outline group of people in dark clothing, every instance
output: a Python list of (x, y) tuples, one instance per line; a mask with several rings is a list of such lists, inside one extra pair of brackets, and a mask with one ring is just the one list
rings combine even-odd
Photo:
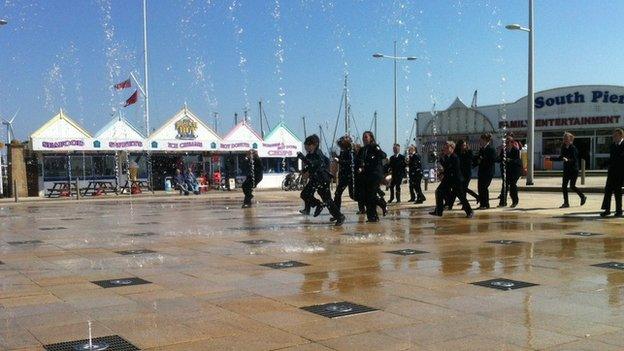
[[(308, 136), (304, 142), (307, 155), (298, 154), (304, 165), (303, 173), (308, 174), (308, 182), (300, 194), (305, 207), (299, 212), (306, 215), (318, 216), (326, 207), (331, 215), (331, 220), (338, 226), (344, 223), (345, 217), (341, 211), (342, 195), (347, 189), (350, 198), (358, 203), (358, 214), (366, 214), (368, 222), (379, 222), (377, 207), (381, 209), (384, 216), (387, 212), (387, 206), (381, 186), (387, 175), (392, 175), (387, 185), (391, 191), (388, 203), (401, 203), (401, 185), (406, 175), (409, 179), (410, 202), (423, 203), (426, 199), (422, 191), (423, 167), (415, 146), (409, 146), (407, 156), (400, 154), (400, 145), (393, 144), (393, 154), (386, 163), (386, 155), (377, 143), (372, 132), (367, 131), (362, 134), (363, 145), (355, 144), (347, 134), (336, 141), (340, 151), (335, 160), (338, 164), (338, 176), (335, 194), (331, 197), (330, 184), (333, 177), (329, 170), (330, 160), (319, 148), (320, 141), (317, 135)], [(457, 198), (468, 217), (473, 217), (474, 212), (465, 196), (472, 195), (479, 205), (478, 210), (490, 209), (489, 188), (495, 175), (495, 166), (499, 163), (503, 183), (499, 199), (499, 207), (507, 206), (507, 197), (511, 198), (511, 207), (515, 208), (519, 203), (517, 183), (522, 174), (521, 143), (515, 140), (512, 133), (506, 133), (504, 144), (498, 155), (492, 143), (492, 134), (486, 133), (480, 136), (480, 147), (476, 156), (465, 141), (461, 140), (456, 143), (449, 141), (445, 143), (439, 161), (438, 176), (440, 182), (436, 192), (436, 206), (430, 215), (441, 216), (445, 209), (451, 209)], [(624, 183), (624, 131), (618, 129), (613, 132), (613, 143), (610, 150), (610, 161), (601, 216), (608, 216), (611, 212), (611, 197), (615, 195), (616, 217), (622, 217), (622, 187)], [(576, 186), (579, 170), (579, 153), (573, 143), (574, 135), (565, 132), (560, 156), (549, 158), (554, 161), (563, 161), (563, 172), (562, 189), (564, 201), (560, 208), (569, 208), (568, 185), (580, 198), (580, 206), (584, 205), (587, 198)], [(251, 206), (252, 191), (262, 179), (262, 165), (255, 150), (251, 150), (247, 157), (246, 179), (242, 186), (245, 196), (243, 207)], [(477, 167), (477, 194), (469, 188), (472, 172)], [(315, 192), (320, 196), (320, 200), (315, 197)]]

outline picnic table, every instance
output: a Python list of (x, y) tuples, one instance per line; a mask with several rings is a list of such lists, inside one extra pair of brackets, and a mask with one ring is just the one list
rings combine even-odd
[(125, 184), (121, 187), (119, 193), (122, 194), (126, 193), (131, 193), (131, 189), (134, 187), (138, 187), (142, 191), (144, 190), (151, 191), (151, 188), (148, 182), (144, 180), (132, 180), (130, 181), (126, 180)]
[(109, 181), (95, 180), (97, 181), (90, 181), (87, 187), (82, 189), (83, 191), (83, 196), (94, 196), (100, 194), (106, 194), (113, 193), (118, 194), (117, 187), (113, 185), (113, 182)]
[(55, 197), (68, 196), (72, 196), (72, 194), (76, 194), (77, 189), (76, 188), (76, 184), (72, 182), (66, 181), (53, 182), (53, 187), (47, 190), (46, 196), (50, 198)]

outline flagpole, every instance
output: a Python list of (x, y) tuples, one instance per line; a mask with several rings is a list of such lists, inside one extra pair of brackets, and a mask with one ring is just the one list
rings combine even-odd
[(144, 93), (145, 101), (145, 134), (148, 138), (150, 134), (149, 123), (149, 110), (148, 77), (148, 66), (147, 33), (147, 0), (143, 0), (143, 29), (144, 51), (144, 72), (145, 76), (144, 85), (145, 89)]

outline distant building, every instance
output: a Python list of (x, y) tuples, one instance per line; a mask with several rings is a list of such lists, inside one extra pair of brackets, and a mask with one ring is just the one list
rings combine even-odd
[[(578, 147), (581, 158), (586, 159), (587, 169), (603, 169), (608, 159), (609, 146), (613, 129), (624, 126), (624, 86), (602, 85), (580, 85), (551, 89), (535, 93), (535, 169), (544, 169), (545, 157), (559, 154), (561, 145), (562, 134), (567, 131), (573, 133), (576, 137), (574, 143)], [(434, 151), (441, 150), (440, 146), (443, 141), (449, 139), (455, 140), (462, 139), (467, 140), (474, 150), (478, 149), (479, 136), (486, 131), (496, 136), (496, 146), (500, 145), (505, 131), (511, 131), (524, 145), (526, 141), (527, 114), (527, 96), (508, 104), (480, 106), (473, 108), (466, 106), (458, 97), (445, 111), (436, 111), (435, 116), (430, 112), (418, 112), (418, 144), (422, 145), (424, 161), (432, 163)], [(561, 164), (555, 164), (553, 168), (559, 168)]]

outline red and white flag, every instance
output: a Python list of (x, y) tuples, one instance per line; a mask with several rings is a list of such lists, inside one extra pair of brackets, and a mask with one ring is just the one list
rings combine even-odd
[(133, 104), (137, 102), (138, 98), (138, 90), (135, 90), (135, 91), (125, 102), (123, 106), (126, 107)]
[(128, 88), (130, 88), (132, 85), (131, 80), (129, 77), (128, 79), (122, 82), (115, 84), (114, 87), (117, 90), (122, 90)]

